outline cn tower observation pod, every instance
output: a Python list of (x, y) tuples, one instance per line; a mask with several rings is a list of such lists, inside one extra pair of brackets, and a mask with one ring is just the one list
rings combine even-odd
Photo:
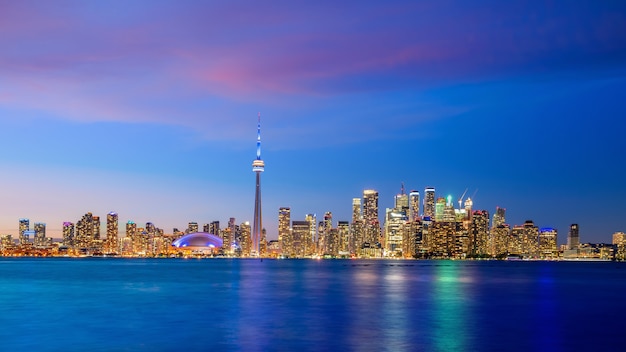
[(213, 234), (202, 232), (197, 232), (188, 234), (176, 240), (172, 244), (172, 246), (178, 248), (202, 249), (215, 248), (221, 248), (223, 244), (223, 240), (219, 237)]

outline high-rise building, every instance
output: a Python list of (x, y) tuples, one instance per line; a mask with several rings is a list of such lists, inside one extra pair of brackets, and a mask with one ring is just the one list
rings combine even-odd
[(420, 195), (419, 191), (412, 190), (409, 194), (409, 220), (412, 221), (416, 221), (420, 219)]
[(524, 225), (518, 226), (514, 226), (510, 233), (510, 237), (508, 242), (509, 248), (508, 252), (511, 254), (517, 255), (528, 258), (532, 258), (538, 256), (538, 240), (539, 230), (531, 220), (527, 220)]
[(135, 222), (130, 220), (126, 223), (125, 230), (125, 236), (130, 239), (130, 249), (127, 254), (135, 254), (139, 253), (143, 251), (143, 246), (142, 242), (141, 235), (137, 230), (137, 226)]
[(309, 244), (310, 231), (311, 225), (309, 221), (297, 221), (292, 221), (292, 226), (291, 241), (290, 246), (287, 251), (286, 255), (290, 257), (302, 257), (306, 256), (308, 249), (306, 248)]
[(385, 255), (391, 257), (402, 257), (403, 239), (403, 235), (402, 230), (404, 225), (408, 219), (405, 212), (399, 209), (391, 209), (387, 208), (386, 210), (385, 227), (384, 225), (385, 233), (385, 247), (386, 251)]
[(39, 248), (44, 248), (46, 245), (46, 224), (44, 223), (35, 223), (34, 226), (34, 232), (35, 230), (34, 239), (34, 247)]
[(98, 217), (94, 217), (92, 213), (88, 212), (76, 223), (75, 246), (79, 248), (86, 249), (91, 248), (96, 237), (96, 231), (99, 231), (100, 226)]
[(539, 256), (544, 259), (556, 258), (558, 257), (557, 238), (557, 230), (552, 228), (541, 228), (539, 232), (538, 238), (538, 242)]
[(493, 216), (492, 223), (492, 228), (496, 228), (501, 225), (504, 225), (506, 222), (505, 216), (506, 210), (505, 208), (501, 208), (497, 206), (496, 208), (496, 212)]
[(107, 229), (106, 234), (105, 253), (118, 253), (119, 247), (118, 235), (119, 231), (119, 225), (118, 214), (112, 211), (107, 214)]
[(405, 211), (408, 215), (409, 209), (409, 197), (410, 196), (405, 193), (404, 185), (402, 182), (401, 191), (401, 192), (395, 196), (394, 201), (394, 208), (398, 210)]
[(438, 222), (442, 222), (444, 217), (444, 211), (446, 203), (446, 202), (445, 198), (439, 196), (435, 204), (435, 215), (434, 219)]
[(291, 218), (290, 217), (290, 207), (279, 207), (278, 222), (278, 240), (280, 249), (288, 248), (291, 246), (290, 231)]
[(364, 190), (363, 195), (363, 216), (365, 233), (365, 242), (372, 244), (381, 242), (380, 237), (380, 224), (378, 212), (378, 192), (374, 190)]
[(427, 187), (426, 189), (425, 187), (424, 198), (424, 217), (428, 217), (432, 220), (435, 220), (436, 209), (435, 200), (435, 188), (431, 187)]
[(352, 222), (355, 222), (361, 220), (362, 218), (361, 198), (353, 198), (352, 207)]
[(489, 254), (488, 242), (489, 238), (489, 213), (485, 210), (477, 210), (473, 212), (471, 219), (470, 236), (470, 255), (477, 257), (482, 257)]
[(621, 261), (626, 260), (626, 234), (623, 232), (615, 232), (612, 236), (612, 243), (615, 248), (614, 258), (617, 260)]
[(324, 214), (324, 218), (323, 222), (320, 222), (321, 226), (320, 226), (318, 234), (319, 234), (318, 241), (318, 254), (323, 255), (329, 253), (330, 234), (332, 227), (332, 212), (327, 212)]
[(567, 248), (570, 250), (574, 250), (578, 248), (580, 243), (579, 242), (579, 225), (577, 224), (571, 224), (569, 229), (567, 241)]
[(354, 245), (352, 241), (352, 237), (350, 234), (350, 225), (348, 221), (339, 221), (337, 226), (339, 241), (339, 256), (347, 256), (354, 252)]
[(63, 238), (62, 243), (65, 246), (69, 247), (73, 247), (74, 245), (74, 224), (71, 222), (64, 222), (63, 225), (62, 233)]
[(250, 256), (259, 254), (254, 252), (252, 246), (251, 231), (250, 222), (245, 222), (240, 224), (239, 228), (241, 232), (241, 250), (243, 256)]
[(93, 216), (93, 226), (94, 226), (93, 230), (93, 234), (92, 241), (96, 241), (100, 240), (100, 230), (101, 224), (99, 216)]
[(199, 230), (199, 226), (197, 222), (189, 222), (188, 225), (186, 232), (186, 234), (195, 233), (197, 233)]
[(443, 217), (442, 221), (449, 222), (456, 222), (456, 216), (454, 206), (452, 200), (452, 196), (448, 196), (447, 201), (444, 206), (443, 211)]
[(613, 245), (617, 245), (626, 244), (626, 234), (623, 232), (615, 232), (612, 236), (612, 243)]
[(309, 225), (309, 234), (305, 237), (304, 242), (304, 250), (303, 255), (308, 256), (315, 254), (315, 246), (317, 235), (317, 226), (316, 214), (306, 214), (305, 220)]
[(28, 241), (25, 236), (27, 231), (31, 230), (30, 229), (30, 220), (26, 219), (20, 219), (19, 235), (18, 239), (19, 239), (20, 246), (21, 245), (28, 243)]
[(490, 234), (490, 254), (495, 257), (504, 258), (508, 253), (508, 244), (510, 233), (510, 226), (507, 224), (502, 224), (495, 228), (492, 228)]
[(252, 166), (256, 176), (255, 200), (254, 211), (252, 235), (252, 250), (253, 254), (258, 255), (259, 253), (259, 245), (261, 237), (261, 232), (263, 227), (262, 222), (262, 217), (261, 186), (260, 175), (264, 170), (264, 163), (261, 158), (261, 154), (260, 113), (258, 115), (257, 142), (257, 154), (256, 158), (253, 162)]

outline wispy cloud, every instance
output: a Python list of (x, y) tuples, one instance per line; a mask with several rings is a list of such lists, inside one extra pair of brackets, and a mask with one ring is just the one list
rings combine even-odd
[[(0, 103), (5, 106), (46, 111), (57, 117), (79, 121), (114, 121), (149, 122), (217, 129), (211, 136), (236, 137), (238, 121), (244, 107), (253, 111), (263, 108), (279, 116), (300, 108), (319, 114), (337, 96), (345, 100), (339, 113), (354, 114), (364, 109), (373, 110), (382, 100), (376, 96), (392, 91), (422, 91), (443, 86), (567, 70), (623, 69), (626, 56), (626, 16), (621, 3), (559, 2), (540, 4), (490, 2), (474, 4), (452, 1), (413, 4), (409, 2), (324, 2), (312, 4), (242, 2), (221, 4), (199, 1), (176, 5), (169, 2), (114, 2), (108, 3), (63, 1), (51, 2), (0, 2)], [(431, 112), (412, 115), (417, 122), (424, 115), (449, 116), (444, 109), (435, 107)], [(299, 114), (282, 118), (287, 125), (311, 115)]]

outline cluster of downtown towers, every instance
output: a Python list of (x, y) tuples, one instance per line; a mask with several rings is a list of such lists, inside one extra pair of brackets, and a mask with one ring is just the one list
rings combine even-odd
[[(364, 190), (362, 198), (354, 198), (352, 204), (352, 222), (340, 221), (333, 227), (332, 213), (326, 212), (323, 219), (318, 223), (314, 214), (307, 215), (303, 221), (291, 221), (290, 208), (279, 208), (278, 248), (284, 257), (305, 257), (321, 255), (335, 257), (353, 256), (360, 257), (450, 258), (479, 258), (502, 257), (513, 255), (526, 258), (558, 258), (557, 231), (552, 228), (539, 228), (531, 221), (512, 227), (505, 222), (505, 209), (498, 206), (492, 220), (487, 210), (472, 210), (473, 202), (469, 197), (464, 202), (459, 198), (459, 208), (454, 207), (451, 198), (436, 197), (434, 188), (428, 187), (424, 192), (422, 214), (419, 209), (422, 202), (418, 191), (412, 191), (407, 194), (403, 190), (394, 198), (394, 207), (386, 209), (384, 221), (379, 221), (378, 194), (376, 190)], [(567, 245), (573, 248), (578, 246), (578, 225), (574, 224), (570, 228)]]
[[(352, 221), (337, 221), (334, 227), (332, 212), (326, 212), (319, 222), (314, 214), (307, 214), (303, 220), (292, 220), (290, 208), (284, 206), (278, 210), (278, 240), (267, 242), (263, 230), (259, 240), (259, 252), (255, 252), (252, 239), (253, 229), (248, 222), (237, 225), (232, 217), (225, 228), (220, 228), (219, 220), (204, 224), (202, 231), (219, 236), (223, 242), (223, 247), (215, 250), (222, 254), (238, 256), (254, 256), (315, 257), (319, 256), (342, 257), (366, 257), (445, 258), (500, 257), (513, 255), (529, 258), (556, 258), (559, 254), (557, 246), (557, 230), (550, 228), (539, 228), (529, 221), (522, 225), (511, 227), (505, 222), (505, 209), (498, 207), (491, 220), (487, 210), (472, 210), (472, 199), (460, 200), (456, 209), (450, 198), (436, 197), (434, 188), (425, 188), (423, 200), (417, 190), (406, 194), (403, 190), (394, 197), (394, 207), (386, 209), (383, 222), (379, 218), (379, 193), (374, 190), (364, 190), (362, 198), (354, 198), (352, 202)], [(77, 223), (63, 222), (63, 246), (89, 253), (111, 253), (134, 256), (171, 254), (173, 241), (183, 236), (200, 231), (198, 223), (190, 222), (184, 232), (174, 228), (172, 234), (166, 234), (152, 223), (147, 223), (143, 229), (132, 221), (126, 222), (125, 237), (120, 238), (118, 234), (118, 213), (112, 212), (106, 216), (106, 238), (100, 238), (100, 218), (90, 213), (85, 214)], [(50, 247), (50, 239), (45, 236), (45, 224), (36, 223), (34, 231), (29, 230), (29, 219), (20, 219), (19, 246), (29, 245), (29, 235), (34, 234), (34, 248)], [(570, 228), (567, 246), (578, 247), (578, 226), (574, 223)]]

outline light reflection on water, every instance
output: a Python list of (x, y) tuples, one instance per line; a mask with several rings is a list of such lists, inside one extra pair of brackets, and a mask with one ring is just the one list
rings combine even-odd
[[(622, 295), (626, 290), (626, 266), (619, 263), (531, 263), (434, 261), (270, 260), (229, 260), (25, 259), (0, 260), (0, 339), (3, 350), (71, 351), (92, 350), (110, 351), (167, 350), (323, 351), (330, 350), (365, 351), (438, 351), (567, 350), (590, 348), (610, 350), (624, 341), (620, 320), (626, 310)], [(585, 342), (584, 337), (602, 334), (603, 339)]]

